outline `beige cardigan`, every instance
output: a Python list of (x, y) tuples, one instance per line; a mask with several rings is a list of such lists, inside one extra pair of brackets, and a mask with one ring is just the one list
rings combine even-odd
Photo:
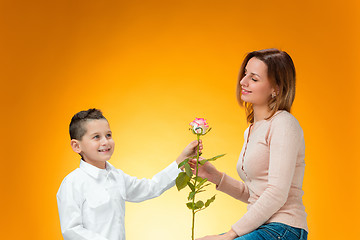
[(246, 234), (256, 229), (264, 223), (277, 222), (283, 223), (291, 226), (304, 229), (308, 231), (305, 208), (302, 201), (303, 192), (302, 185), (305, 165), (304, 161), (305, 147), (303, 132), (296, 118), (287, 111), (278, 111), (270, 120), (260, 120), (254, 124), (249, 137), (249, 131), (250, 125), (245, 132), (245, 141), (237, 165), (237, 170), (240, 177), (244, 182), (233, 179), (224, 173), (221, 181), (217, 189), (234, 197), (248, 204), (248, 210), (239, 221), (237, 221), (231, 228), (240, 236)]

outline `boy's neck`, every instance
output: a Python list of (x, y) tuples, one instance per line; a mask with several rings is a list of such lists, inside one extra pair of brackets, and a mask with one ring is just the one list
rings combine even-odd
[(106, 169), (106, 162), (96, 161), (92, 161), (86, 160), (83, 158), (81, 159), (86, 162), (87, 162), (87, 163), (92, 165), (98, 168), (102, 169)]

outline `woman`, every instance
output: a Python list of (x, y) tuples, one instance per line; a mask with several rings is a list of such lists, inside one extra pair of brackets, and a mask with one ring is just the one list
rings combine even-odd
[(240, 69), (239, 80), (237, 88), (237, 97), (240, 105), (244, 106), (250, 126), (245, 130), (245, 141), (237, 165), (237, 170), (242, 181), (238, 181), (217, 170), (209, 161), (199, 169), (199, 175), (217, 185), (217, 189), (231, 196), (248, 204), (248, 211), (232, 226), (230, 231), (222, 235), (201, 237), (201, 240), (221, 240), (225, 239), (248, 240), (273, 239), (302, 240), (307, 239), (307, 228), (305, 208), (302, 202), (302, 185), (305, 165), (304, 160), (305, 146), (303, 132), (298, 122), (290, 112), (291, 106), (294, 100), (295, 92), (295, 69), (292, 59), (286, 52), (275, 49), (266, 49), (249, 53), (245, 58)]

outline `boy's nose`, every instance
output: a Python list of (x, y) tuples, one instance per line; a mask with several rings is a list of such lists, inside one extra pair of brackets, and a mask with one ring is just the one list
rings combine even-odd
[(100, 142), (102, 146), (103, 145), (106, 145), (108, 143), (108, 139), (105, 137), (103, 137)]

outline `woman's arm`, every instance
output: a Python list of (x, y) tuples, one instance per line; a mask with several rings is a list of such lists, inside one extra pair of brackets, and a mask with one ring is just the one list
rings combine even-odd
[(238, 238), (238, 236), (235, 231), (231, 229), (231, 230), (224, 234), (220, 235), (214, 235), (206, 236), (201, 238), (195, 239), (198, 240), (232, 240), (236, 238), (237, 236)]
[(217, 190), (219, 190), (243, 202), (248, 204), (249, 202), (248, 200), (250, 196), (248, 187), (247, 186), (244, 182), (240, 181), (237, 180), (231, 177), (224, 173), (223, 174), (220, 182), (217, 186)]
[[(214, 165), (207, 161), (205, 164), (199, 167), (198, 175), (203, 178), (207, 178), (211, 182), (217, 185), (216, 189), (221, 191), (235, 198), (244, 202), (244, 203), (248, 203), (249, 196), (249, 192), (248, 188), (244, 182), (236, 180), (225, 174), (217, 170)], [(195, 168), (196, 160), (194, 159), (190, 161), (190, 164), (193, 169)], [(193, 171), (195, 175), (195, 170), (193, 170)]]

